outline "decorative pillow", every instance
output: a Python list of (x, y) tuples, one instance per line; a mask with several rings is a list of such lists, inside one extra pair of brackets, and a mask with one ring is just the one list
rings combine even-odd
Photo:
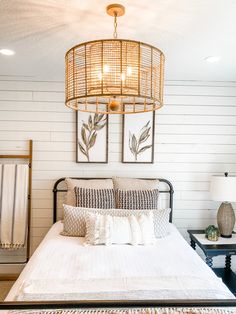
[(157, 238), (161, 238), (166, 237), (169, 233), (170, 226), (169, 219), (170, 214), (171, 210), (170, 208), (166, 208), (168, 209), (157, 210), (153, 211), (154, 215), (154, 227), (155, 237)]
[(113, 244), (130, 244), (134, 245), (143, 244), (141, 245), (153, 244), (155, 239), (154, 236), (154, 232), (153, 213), (150, 211), (142, 214), (136, 215), (131, 215), (127, 217), (120, 217), (114, 216), (88, 213), (85, 218), (86, 222), (86, 242), (93, 245), (104, 244), (108, 245)]
[(120, 209), (145, 209), (158, 209), (158, 195), (159, 193), (157, 189), (151, 190), (118, 190), (120, 189), (116, 190), (115, 191), (116, 207)]
[(64, 228), (61, 235), (67, 236), (71, 236), (84, 237), (86, 233), (86, 221), (85, 221), (87, 213), (106, 215), (121, 217), (128, 217), (131, 215), (137, 216), (135, 215), (145, 214), (153, 212), (154, 220), (154, 229), (155, 237), (159, 238), (167, 236), (169, 232), (169, 219), (170, 209), (158, 210), (152, 210), (154, 211), (146, 210), (136, 210), (114, 209), (96, 209), (75, 207), (64, 204)]
[(74, 189), (76, 198), (76, 205), (77, 207), (96, 208), (107, 209), (111, 208), (115, 208), (115, 203), (114, 190), (112, 189), (87, 189), (79, 187), (75, 187)]
[(67, 191), (66, 200), (66, 204), (73, 206), (76, 206), (76, 200), (74, 190), (75, 187), (87, 188), (94, 189), (113, 189), (113, 183), (112, 179), (76, 179), (66, 178), (65, 181), (67, 185)]
[(120, 190), (151, 190), (158, 189), (159, 187), (159, 180), (157, 179), (142, 179), (130, 178), (114, 177), (113, 179), (112, 177), (114, 188), (115, 190), (119, 189)]
[(67, 236), (80, 237), (84, 237), (86, 233), (86, 225), (85, 218), (88, 212), (97, 213), (103, 213), (111, 210), (85, 208), (79, 207), (75, 207), (64, 204), (63, 203), (64, 213), (64, 227), (62, 233), (61, 231), (61, 235)]

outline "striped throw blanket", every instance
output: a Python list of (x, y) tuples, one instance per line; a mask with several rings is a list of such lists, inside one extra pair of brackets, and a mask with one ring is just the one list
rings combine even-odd
[(28, 214), (28, 172), (29, 170), (28, 165), (24, 164), (17, 165), (13, 164), (5, 164), (0, 166), (0, 248), (5, 249), (19, 249), (25, 246), (27, 236)]

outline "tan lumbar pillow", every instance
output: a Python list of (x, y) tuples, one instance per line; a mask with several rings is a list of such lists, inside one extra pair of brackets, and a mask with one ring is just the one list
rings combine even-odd
[(159, 187), (159, 180), (157, 179), (141, 179), (133, 178), (117, 177), (113, 177), (112, 179), (113, 181), (114, 189), (125, 190), (151, 190), (158, 189)]
[(76, 198), (74, 188), (77, 187), (89, 189), (113, 189), (113, 183), (112, 179), (76, 179), (66, 178), (65, 181), (67, 185), (67, 193), (65, 203), (72, 206), (76, 206)]

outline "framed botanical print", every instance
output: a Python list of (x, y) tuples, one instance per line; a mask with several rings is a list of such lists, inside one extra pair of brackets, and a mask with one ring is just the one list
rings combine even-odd
[(108, 163), (108, 115), (77, 111), (76, 114), (76, 163)]
[(155, 110), (154, 111), (136, 114), (124, 114), (123, 117), (122, 147), (122, 163), (154, 163), (154, 145), (155, 123)]

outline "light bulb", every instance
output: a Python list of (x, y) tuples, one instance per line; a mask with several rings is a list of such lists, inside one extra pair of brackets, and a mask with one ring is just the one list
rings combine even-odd
[(8, 49), (3, 48), (5, 49), (0, 49), (0, 54), (8, 56), (11, 56), (15, 54), (16, 53), (12, 50)]
[(98, 79), (101, 80), (102, 80), (103, 77), (101, 72), (99, 72), (98, 75)]
[(109, 66), (110, 65), (105, 64), (103, 68), (103, 72), (106, 73), (108, 73), (110, 69)]
[(125, 73), (121, 73), (121, 80), (124, 81), (125, 81), (126, 78)]
[(132, 68), (131, 67), (127, 67), (127, 76), (131, 76), (132, 72)]

